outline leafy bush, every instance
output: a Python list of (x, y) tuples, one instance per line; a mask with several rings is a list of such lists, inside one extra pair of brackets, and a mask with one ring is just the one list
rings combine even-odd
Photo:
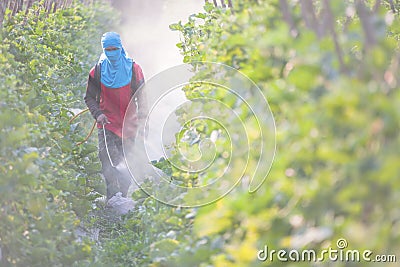
[[(93, 140), (82, 146), (74, 146), (86, 134), (92, 120), (89, 116), (71, 126), (68, 122), (74, 110), (83, 108), (82, 98), (88, 70), (97, 59), (99, 35), (111, 20), (109, 7), (102, 4), (88, 7), (77, 4), (49, 15), (40, 4), (35, 4), (27, 15), (18, 14), (5, 22), (0, 35), (0, 111), (1, 131), (0, 230), (1, 266), (258, 266), (257, 252), (266, 245), (271, 249), (312, 248), (319, 250), (330, 246), (334, 248), (339, 237), (348, 239), (350, 249), (369, 249), (376, 253), (398, 253), (400, 241), (398, 207), (400, 203), (399, 158), (400, 139), (398, 134), (400, 126), (398, 62), (399, 23), (398, 16), (390, 11), (400, 6), (362, 4), (364, 1), (313, 1), (315, 6), (306, 5), (312, 1), (259, 1), (237, 0), (233, 12), (206, 4), (204, 13), (191, 16), (186, 24), (176, 23), (170, 27), (182, 33), (183, 39), (179, 46), (186, 62), (199, 61), (221, 62), (238, 69), (257, 83), (267, 98), (275, 117), (278, 147), (275, 162), (266, 182), (256, 193), (249, 195), (245, 181), (226, 197), (214, 204), (196, 209), (173, 208), (160, 203), (137, 190), (132, 197), (138, 202), (133, 213), (118, 218), (97, 208), (92, 202), (102, 191), (98, 174), (99, 165)], [(154, 164), (172, 174), (173, 182), (190, 186), (209, 181), (214, 172), (205, 173), (202, 177), (180, 175), (163, 160)], [(100, 228), (99, 241), (95, 243), (85, 238), (79, 241), (74, 232), (83, 217), (87, 226)], [(194, 138), (208, 138), (219, 126), (215, 124), (191, 124)], [(201, 92), (188, 86), (186, 92), (188, 99), (213, 93), (209, 88)], [(237, 103), (225, 95), (212, 96), (235, 108)], [(222, 157), (228, 142), (221, 142), (218, 157)], [(254, 167), (260, 155), (251, 155), (249, 164)], [(194, 141), (177, 134), (177, 143)], [(188, 145), (184, 147), (189, 154), (199, 146)], [(271, 266), (280, 265), (277, 261), (264, 263)], [(256, 108), (259, 99), (255, 98), (250, 100)], [(249, 119), (250, 114), (243, 112), (243, 120)], [(212, 70), (206, 69), (201, 75), (211, 74)], [(185, 119), (185, 111), (181, 110), (181, 120)], [(168, 194), (168, 187), (161, 192)]]
[[(192, 249), (183, 251), (178, 258), (179, 266), (258, 266), (257, 252), (267, 244), (270, 249), (313, 248), (320, 250), (330, 246), (336, 249), (336, 240), (342, 237), (348, 240), (350, 249), (371, 249), (375, 254), (394, 253), (400, 250), (399, 215), (398, 211), (400, 183), (399, 179), (400, 141), (398, 133), (400, 128), (398, 63), (398, 34), (399, 24), (398, 15), (393, 13), (390, 6), (381, 6), (361, 1), (314, 1), (314, 6), (305, 6), (312, 1), (249, 1), (241, 0), (235, 2), (234, 14), (229, 10), (215, 8), (210, 4), (206, 4), (204, 13), (191, 16), (186, 24), (176, 23), (169, 27), (182, 33), (182, 42), (177, 45), (182, 51), (185, 62), (199, 61), (218, 62), (235, 67), (253, 80), (264, 91), (275, 117), (277, 134), (277, 152), (275, 162), (266, 182), (255, 194), (249, 194), (245, 188), (238, 188), (222, 200), (210, 206), (199, 209), (194, 225), (194, 240), (189, 243)], [(192, 98), (199, 94), (199, 89), (187, 90), (187, 97)], [(257, 157), (250, 157), (250, 165), (257, 163)], [(280, 262), (265, 262), (272, 267)], [(221, 96), (220, 100), (232, 105)]]
[(136, 201), (135, 209), (125, 216), (119, 217), (112, 214), (104, 216), (104, 213), (98, 214), (95, 225), (101, 229), (99, 244), (93, 254), (94, 266), (142, 266), (159, 265), (163, 266), (178, 256), (179, 248), (185, 244), (186, 240), (190, 239), (194, 213), (187, 209), (175, 208), (166, 205), (148, 196), (139, 189), (132, 196)]
[(69, 124), (73, 108), (78, 109), (83, 107), (82, 100), (88, 71), (99, 55), (99, 40), (105, 25), (109, 26), (112, 21), (109, 7), (103, 4), (86, 6), (76, 3), (69, 8), (48, 14), (41, 3), (35, 3), (27, 14), (21, 12), (6, 20), (0, 33), (0, 62), (1, 66), (0, 81), (0, 117), (2, 124), (0, 133), (1, 147), (1, 166), (0, 195), (1, 209), (0, 230), (1, 266), (68, 266), (85, 259), (90, 255), (91, 245), (88, 239), (78, 243), (74, 231), (79, 224), (79, 218), (86, 214), (91, 207), (90, 198), (91, 193), (100, 180), (95, 171), (99, 169), (96, 154), (90, 153), (97, 150), (93, 143), (79, 147), (74, 144), (82, 139), (89, 125)]

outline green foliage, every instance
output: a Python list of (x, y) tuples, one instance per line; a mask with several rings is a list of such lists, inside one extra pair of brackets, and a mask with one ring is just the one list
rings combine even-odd
[[(180, 253), (179, 240), (186, 240), (190, 239), (191, 229), (195, 212), (188, 209), (177, 208), (171, 207), (159, 202), (153, 198), (148, 196), (139, 188), (133, 193), (132, 198), (136, 201), (134, 210), (128, 214), (120, 217), (110, 212), (98, 210), (100, 211), (93, 216), (90, 225), (100, 229), (99, 244), (93, 254), (93, 266), (177, 266), (175, 259)], [(144, 189), (152, 186), (149, 181), (143, 185)], [(168, 194), (167, 187), (164, 192)]]
[[(397, 14), (390, 13), (389, 1), (375, 11), (368, 10), (370, 19), (365, 20), (353, 2), (313, 1), (317, 17), (325, 23), (323, 31), (307, 22), (298, 1), (255, 1), (237, 0), (233, 12), (206, 4), (204, 13), (192, 15), (187, 23), (178, 22), (169, 27), (182, 33), (182, 42), (177, 45), (183, 53), (185, 62), (199, 61), (220, 62), (234, 67), (255, 81), (267, 98), (275, 117), (278, 147), (275, 162), (267, 180), (256, 193), (250, 195), (245, 181), (226, 197), (211, 205), (196, 209), (176, 208), (161, 204), (138, 189), (132, 196), (137, 203), (133, 212), (119, 218), (92, 201), (102, 193), (95, 142), (76, 147), (75, 143), (82, 140), (92, 121), (89, 115), (70, 126), (68, 122), (75, 109), (83, 108), (82, 98), (88, 70), (96, 60), (99, 53), (99, 36), (111, 20), (109, 6), (99, 5), (88, 7), (78, 4), (50, 15), (37, 3), (27, 15), (21, 13), (5, 22), (0, 35), (0, 113), (1, 129), (0, 230), (1, 266), (260, 266), (256, 253), (266, 245), (274, 249), (334, 247), (339, 236), (346, 238), (351, 249), (368, 249), (377, 253), (395, 253), (400, 250), (399, 213), (400, 109), (398, 48), (400, 23)], [(222, 171), (230, 144), (218, 124), (193, 122), (185, 125), (185, 131), (176, 135), (177, 143), (186, 156), (196, 158), (199, 153), (199, 142), (219, 132), (215, 150), (219, 163), (199, 177), (192, 173), (183, 174), (165, 160), (154, 162), (156, 167), (171, 175), (171, 183), (190, 187), (209, 183), (215, 174)], [(257, 141), (258, 133), (250, 116), (230, 95), (214, 91), (208, 87), (195, 85), (184, 87), (188, 98), (211, 95), (237, 111), (242, 121), (247, 121), (249, 138)], [(100, 230), (97, 244), (86, 238), (79, 240), (74, 231), (81, 225)], [(249, 166), (244, 175), (250, 175), (260, 155), (250, 154)], [(328, 20), (322, 11), (328, 2), (334, 19)], [(288, 2), (289, 18), (280, 9), (283, 2)], [(181, 109), (180, 118), (184, 123), (189, 110)], [(237, 161), (233, 172), (241, 173), (242, 162)], [(171, 188), (165, 187), (158, 191), (171, 196)], [(249, 103), (256, 108), (260, 99), (250, 98)], [(169, 159), (178, 163), (182, 160), (178, 154)], [(213, 71), (207, 69), (199, 74), (206, 77)], [(279, 262), (264, 262), (274, 267)], [(225, 120), (234, 126), (237, 121)], [(236, 146), (248, 141), (244, 138)]]
[[(177, 45), (184, 56), (184, 62), (203, 61), (223, 63), (237, 68), (260, 86), (268, 100), (276, 120), (278, 149), (274, 165), (264, 185), (254, 194), (248, 194), (246, 187), (238, 188), (222, 200), (208, 207), (200, 208), (194, 224), (194, 239), (185, 241), (181, 246), (203, 244), (187, 251), (183, 249), (177, 261), (188, 266), (258, 266), (257, 251), (267, 245), (272, 249), (313, 248), (320, 250), (328, 246), (335, 248), (337, 238), (347, 238), (351, 249), (369, 249), (376, 253), (395, 253), (400, 250), (399, 215), (397, 208), (400, 204), (399, 192), (400, 128), (398, 61), (398, 15), (391, 12), (388, 5), (374, 11), (367, 9), (369, 16), (365, 17), (353, 1), (329, 2), (329, 9), (316, 0), (317, 18), (324, 23), (323, 31), (307, 24), (297, 1), (288, 1), (290, 18), (282, 18), (281, 1), (238, 1), (234, 13), (207, 5), (203, 14), (191, 16), (185, 25), (181, 22), (171, 25), (170, 29), (182, 32), (182, 42)], [(186, 92), (189, 99), (200, 93), (207, 95), (210, 91), (200, 91), (194, 86)], [(330, 10), (334, 19), (330, 20), (320, 10)], [(252, 154), (249, 166), (255, 166), (258, 158)], [(220, 100), (234, 108), (234, 104), (221, 95)], [(279, 262), (266, 262), (265, 265), (276, 266)], [(216, 125), (207, 131), (220, 130)], [(253, 105), (257, 108), (257, 98)]]
[(88, 130), (89, 125), (69, 124), (73, 108), (83, 108), (82, 99), (88, 71), (98, 57), (99, 37), (104, 29), (101, 23), (113, 21), (109, 15), (109, 7), (101, 4), (88, 7), (77, 3), (70, 8), (48, 14), (42, 5), (36, 3), (27, 14), (21, 12), (4, 22), (0, 35), (0, 119), (2, 127), (0, 133), (1, 147), (0, 214), (0, 246), (2, 254), (1, 266), (70, 266), (88, 257), (91, 249), (88, 240), (78, 242), (74, 232), (79, 222), (79, 217), (85, 215), (90, 208), (89, 196), (99, 182), (99, 175), (87, 172), (87, 168), (97, 163), (93, 145), (78, 147), (74, 145), (80, 141)]

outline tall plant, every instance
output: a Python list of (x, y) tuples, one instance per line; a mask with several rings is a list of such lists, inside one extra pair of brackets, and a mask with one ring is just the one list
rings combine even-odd
[(82, 138), (83, 131), (87, 131), (86, 125), (78, 124), (70, 125), (68, 122), (74, 109), (83, 107), (82, 100), (88, 71), (97, 58), (99, 37), (103, 31), (103, 20), (112, 21), (107, 5), (100, 4), (89, 7), (79, 4), (49, 14), (42, 4), (35, 4), (26, 12), (22, 11), (6, 19), (0, 34), (0, 63), (1, 67), (0, 82), (1, 153), (0, 206), (0, 232), (1, 266), (68, 266), (87, 259), (92, 248), (88, 240), (78, 241), (75, 231), (80, 219), (90, 210), (90, 195), (95, 192), (94, 186), (99, 178), (96, 174), (97, 161), (93, 152), (97, 148), (92, 144), (80, 147), (75, 146), (76, 142)]
[[(277, 1), (242, 1), (235, 1), (234, 13), (206, 4), (206, 12), (192, 16), (186, 24), (176, 23), (170, 27), (182, 33), (182, 41), (179, 45), (186, 62), (198, 61), (219, 62), (235, 67), (249, 77), (264, 91), (276, 119), (277, 145), (276, 159), (266, 182), (255, 194), (249, 194), (246, 189), (239, 188), (217, 203), (200, 209), (194, 224), (194, 240), (191, 249), (182, 250), (180, 260), (170, 260), (192, 266), (201, 264), (217, 266), (256, 266), (259, 262), (256, 253), (266, 245), (271, 249), (314, 248), (318, 250), (328, 247), (336, 248), (336, 239), (346, 238), (351, 249), (371, 249), (375, 254), (399, 252), (400, 238), (398, 230), (399, 214), (396, 207), (400, 204), (398, 194), (400, 187), (399, 179), (400, 141), (398, 137), (400, 114), (398, 107), (400, 99), (398, 71), (399, 61), (399, 31), (398, 7), (391, 1)], [(199, 92), (199, 87), (187, 91), (187, 97), (192, 98), (211, 91)], [(228, 105), (235, 105), (223, 96), (219, 99)], [(250, 164), (256, 165), (257, 157), (250, 157)], [(281, 263), (269, 261), (266, 265), (275, 266)], [(254, 108), (257, 108), (257, 100), (253, 98)]]

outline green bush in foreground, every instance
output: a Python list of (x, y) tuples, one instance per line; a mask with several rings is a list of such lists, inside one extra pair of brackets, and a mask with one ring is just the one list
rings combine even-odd
[(109, 7), (101, 4), (88, 7), (76, 3), (70, 8), (47, 14), (42, 4), (35, 4), (27, 14), (21, 12), (5, 21), (0, 33), (0, 119), (1, 123), (0, 140), (1, 161), (0, 170), (0, 230), (1, 266), (70, 266), (89, 257), (92, 245), (86, 240), (78, 242), (74, 232), (79, 223), (79, 218), (85, 215), (90, 208), (90, 195), (97, 180), (95, 171), (98, 166), (95, 155), (96, 147), (92, 144), (76, 148), (75, 143), (83, 138), (89, 126), (77, 124), (70, 125), (68, 121), (72, 114), (71, 108), (83, 108), (82, 99), (88, 70), (97, 59), (99, 37), (104, 30), (102, 25), (106, 20), (108, 25), (112, 20), (109, 15)]
[[(68, 124), (72, 108), (83, 108), (82, 97), (88, 68), (96, 61), (99, 36), (110, 19), (108, 7), (102, 5), (89, 8), (79, 5), (49, 15), (37, 4), (27, 16), (19, 14), (5, 23), (0, 36), (0, 113), (1, 129), (0, 230), (1, 266), (260, 266), (256, 253), (266, 245), (271, 249), (313, 248), (319, 251), (328, 247), (336, 248), (336, 240), (343, 237), (348, 241), (349, 249), (372, 250), (374, 254), (396, 254), (400, 249), (400, 215), (397, 209), (400, 205), (399, 154), (400, 103), (398, 71), (399, 20), (389, 6), (364, 5), (362, 1), (315, 1), (315, 6), (307, 6), (307, 1), (253, 1), (237, 0), (233, 13), (206, 5), (204, 13), (192, 16), (187, 24), (177, 23), (170, 27), (183, 33), (183, 41), (179, 44), (186, 62), (201, 60), (224, 63), (240, 70), (258, 84), (267, 98), (275, 117), (277, 132), (277, 150), (275, 162), (266, 182), (255, 194), (248, 194), (246, 185), (240, 186), (223, 199), (211, 205), (193, 210), (168, 207), (138, 191), (133, 196), (138, 202), (134, 213), (121, 217), (88, 214), (92, 207), (91, 200), (98, 195), (99, 171), (94, 142), (76, 148), (89, 126), (89, 117), (82, 123)], [(74, 231), (83, 217), (101, 230), (99, 242), (95, 244), (86, 239), (78, 243)], [(198, 125), (201, 138), (208, 138), (218, 125)], [(175, 183), (196, 183), (196, 177), (180, 177), (174, 172)], [(275, 258), (275, 262), (265, 261), (265, 265), (300, 266), (300, 263), (279, 263)], [(223, 95), (216, 96), (235, 109), (235, 102)], [(192, 98), (200, 92), (187, 87), (187, 97)], [(356, 266), (360, 264), (336, 262), (337, 266)], [(258, 155), (252, 155), (249, 164), (255, 166)], [(213, 176), (211, 172), (200, 178), (206, 182)], [(258, 99), (250, 99), (256, 107)], [(327, 261), (321, 265), (333, 265)]]
[[(315, 6), (295, 1), (241, 1), (236, 1), (235, 11), (216, 9), (210, 4), (205, 6), (206, 12), (192, 16), (186, 24), (178, 23), (169, 26), (183, 34), (183, 41), (179, 44), (186, 62), (197, 61), (221, 62), (236, 68), (252, 79), (263, 91), (275, 116), (277, 135), (277, 149), (275, 161), (267, 180), (255, 194), (249, 194), (246, 187), (237, 189), (219, 202), (200, 209), (194, 223), (193, 241), (180, 247), (179, 256), (170, 258), (170, 266), (258, 266), (257, 252), (267, 244), (270, 249), (315, 249), (319, 251), (328, 247), (336, 248), (336, 240), (344, 237), (349, 243), (348, 249), (371, 250), (374, 254), (397, 254), (400, 250), (399, 214), (400, 198), (400, 143), (399, 132), (400, 128), (399, 53), (399, 20), (388, 5), (361, 1), (313, 1)], [(310, 266), (310, 263), (281, 263), (275, 258), (273, 262), (267, 260), (264, 264), (270, 266)], [(357, 262), (351, 263), (337, 262), (335, 266), (359, 266)], [(186, 91), (188, 98), (195, 97), (199, 89)], [(255, 165), (258, 157), (251, 157), (250, 164)], [(220, 101), (231, 103), (221, 95)], [(332, 264), (326, 259), (325, 266)]]
[[(105, 238), (98, 257), (105, 266), (261, 266), (311, 266), (310, 262), (280, 262), (275, 258), (262, 263), (257, 258), (257, 253), (267, 245), (270, 250), (315, 249), (317, 253), (326, 248), (337, 249), (336, 240), (346, 238), (349, 249), (374, 251), (371, 257), (378, 254), (396, 254), (400, 249), (399, 215), (398, 208), (400, 201), (399, 159), (400, 141), (398, 133), (400, 127), (398, 63), (399, 20), (389, 6), (364, 5), (361, 1), (351, 2), (315, 1), (315, 6), (301, 6), (298, 1), (241, 1), (235, 2), (234, 12), (214, 8), (211, 4), (205, 6), (205, 13), (191, 16), (186, 24), (178, 23), (171, 25), (171, 29), (180, 31), (184, 38), (177, 46), (182, 50), (185, 62), (199, 61), (220, 62), (236, 68), (252, 79), (263, 91), (275, 116), (277, 135), (277, 151), (275, 161), (267, 180), (255, 194), (249, 194), (246, 182), (220, 201), (193, 211), (185, 210), (186, 215), (176, 215), (182, 210), (165, 206), (150, 199), (138, 204), (136, 211), (117, 226), (118, 231), (112, 238)], [(202, 177), (182, 176), (165, 161), (156, 163), (157, 167), (172, 172), (172, 182), (191, 186), (214, 178), (215, 172), (202, 172)], [(236, 110), (242, 108), (228, 96), (216, 94), (212, 88), (186, 86), (187, 98), (195, 98), (198, 94), (220, 100)], [(213, 131), (220, 130), (214, 123), (193, 125), (200, 138), (210, 138)], [(321, 266), (359, 266), (358, 262), (331, 262), (326, 257)], [(253, 154), (248, 166), (256, 166), (259, 155)], [(196, 154), (198, 147), (188, 145), (185, 152)], [(212, 77), (214, 71), (205, 69), (200, 75)], [(259, 100), (250, 97), (249, 101), (256, 107)], [(175, 226), (164, 220), (169, 217), (174, 218)], [(177, 135), (177, 143), (184, 142), (181, 135)], [(186, 113), (182, 108), (180, 114), (183, 121)], [(242, 114), (245, 119), (251, 119), (249, 114)], [(244, 137), (240, 145), (247, 146)], [(230, 145), (221, 141), (222, 146)]]

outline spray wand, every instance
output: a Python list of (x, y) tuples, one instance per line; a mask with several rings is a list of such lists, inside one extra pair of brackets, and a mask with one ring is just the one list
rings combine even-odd
[(103, 123), (102, 126), (104, 138), (106, 150), (110, 163), (113, 168), (116, 168), (116, 164), (115, 166), (112, 160), (111, 157), (111, 156), (109, 152), (107, 138), (106, 134), (106, 130), (104, 126), (105, 123)]

